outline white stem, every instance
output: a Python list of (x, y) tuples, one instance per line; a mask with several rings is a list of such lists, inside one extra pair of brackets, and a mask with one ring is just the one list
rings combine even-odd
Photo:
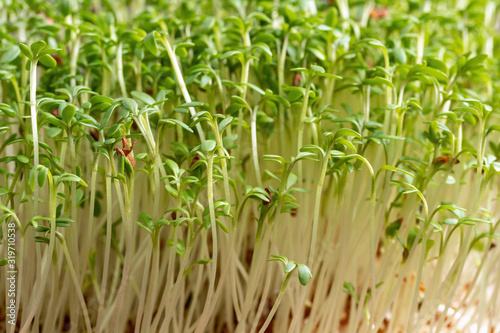
[[(174, 70), (175, 75), (177, 79), (179, 87), (187, 104), (192, 101), (183, 78), (183, 75), (177, 60), (176, 56), (173, 51), (166, 37), (161, 39), (165, 47), (169, 57), (171, 61), (172, 67)], [(205, 137), (204, 132), (199, 123), (195, 125), (201, 142), (205, 141)], [(196, 112), (193, 107), (188, 107), (192, 117)]]
[(252, 112), (251, 129), (251, 134), (252, 156), (253, 162), (254, 164), (255, 174), (258, 186), (262, 188), (262, 182), (260, 168), (259, 163), (259, 159), (257, 141), (257, 135), (256, 122), (258, 106), (255, 106), (255, 107)]

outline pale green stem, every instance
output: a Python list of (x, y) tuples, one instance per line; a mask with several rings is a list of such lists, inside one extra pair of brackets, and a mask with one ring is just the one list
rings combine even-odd
[[(106, 193), (106, 207), (107, 211), (106, 230), (106, 236), (104, 256), (103, 271), (101, 282), (101, 294), (99, 300), (98, 312), (96, 324), (96, 328), (95, 332), (100, 333), (101, 330), (102, 320), (104, 317), (104, 305), (106, 297), (107, 291), (107, 287), (109, 266), (111, 246), (112, 226), (112, 197), (111, 178), (105, 175)], [(106, 168), (106, 175), (112, 175), (111, 166), (111, 162), (109, 159)]]
[(124, 98), (128, 97), (126, 87), (123, 71), (123, 42), (119, 42), (116, 53), (116, 60), (117, 72), (118, 80), (122, 95)]
[[(116, 322), (120, 316), (120, 311), (127, 287), (131, 279), (130, 274), (133, 256), (132, 250), (133, 244), (133, 223), (131, 213), (131, 204), (133, 184), (133, 173), (132, 173), (129, 181), (130, 187), (125, 196), (125, 214), (123, 217), (122, 215), (126, 247), (125, 259), (121, 283), (116, 297), (115, 306), (112, 319), (111, 327), (113, 327), (115, 332), (119, 326)], [(121, 193), (120, 187), (117, 180), (115, 180), (116, 193)], [(113, 174), (117, 174), (113, 164), (112, 163)], [(126, 183), (124, 183), (124, 187), (126, 190)]]
[(312, 231), (310, 249), (308, 263), (308, 267), (313, 268), (314, 257), (317, 237), (317, 233), (319, 221), (322, 191), (326, 174), (328, 164), (329, 156), (329, 150), (323, 157), (320, 172), (320, 177), (316, 188), (315, 201), (313, 221), (313, 227)]
[[(36, 87), (37, 83), (37, 75), (36, 71), (37, 67), (37, 60), (32, 61), (30, 68), (30, 106), (31, 114), (32, 136), (33, 142), (34, 164), (35, 169), (39, 164), (39, 150), (38, 137), (37, 114)], [(35, 182), (34, 197), (34, 205), (33, 210), (35, 216), (38, 212), (38, 203), (39, 191), (38, 182)]]
[[(289, 33), (287, 32), (283, 38), (282, 48), (281, 48), (279, 61), (278, 64), (278, 83), (279, 95), (282, 96), (283, 94), (283, 90), (282, 85), (283, 87), (285, 81), (284, 76), (285, 65), (289, 38)], [(286, 143), (285, 122), (285, 107), (280, 103), (279, 110), (279, 119), (280, 139), (281, 149), (284, 154), (286, 146), (287, 142)]]
[(70, 74), (71, 78), (70, 81), (70, 85), (73, 89), (76, 85), (76, 78), (75, 78), (77, 70), (77, 64), (81, 41), (77, 33), (73, 32), (71, 33), (75, 35), (71, 38), (74, 40), (74, 44), (71, 55), (70, 64)]
[[(183, 78), (183, 75), (177, 60), (176, 56), (173, 51), (166, 37), (160, 39), (166, 49), (167, 53), (169, 57), (176, 77), (178, 82), (179, 87), (187, 104), (192, 102), (192, 101)], [(205, 136), (200, 124), (198, 123), (196, 127), (201, 142), (205, 141)], [(189, 107), (190, 116), (194, 116), (196, 112), (193, 107)]]
[(33, 289), (38, 291), (37, 292), (30, 312), (25, 322), (20, 331), (20, 333), (27, 333), (31, 325), (33, 319), (37, 311), (43, 294), (45, 290), (45, 287), (51, 263), (55, 245), (56, 217), (57, 198), (56, 196), (57, 192), (54, 186), (52, 177), (49, 170), (47, 175), (49, 179), (50, 203), (50, 231), (49, 244), (48, 248), (44, 254), (42, 261), (42, 269), (39, 284)]
[(74, 283), (77, 294), (83, 313), (86, 325), (87, 332), (92, 332), (92, 329), (89, 316), (87, 307), (82, 292), (80, 288), (80, 284), (72, 262), (71, 257), (64, 238), (60, 235), (59, 239), (61, 244), (68, 263), (68, 267), (70, 272), (70, 274)]
[[(152, 237), (153, 244), (152, 255), (152, 270), (150, 276), (150, 281), (149, 290), (147, 298), (148, 302), (145, 309), (141, 332), (150, 332), (150, 326), (153, 313), (154, 309), (154, 305), (157, 298), (157, 287), (159, 267), (159, 255), (158, 242), (159, 230), (154, 232), (158, 233)], [(173, 244), (173, 251), (175, 251), (176, 244)]]
[[(94, 163), (92, 171), (90, 189), (91, 193), (90, 194), (90, 202), (88, 224), (88, 229), (83, 242), (84, 246), (83, 255), (81, 259), (81, 263), (86, 263), (88, 259), (90, 248), (90, 244), (92, 243), (90, 238), (93, 233), (95, 204), (96, 190), (97, 177), (99, 164), (99, 159), (100, 155), (96, 153)], [(86, 270), (82, 270), (82, 272), (80, 272), (80, 276), (79, 281), (83, 281), (82, 280), (84, 276), (83, 272)]]
[[(252, 62), (250, 58), (242, 64), (241, 82), (243, 85), (242, 87), (243, 91), (241, 94), (242, 99), (246, 100), (247, 96), (247, 85), (245, 84), (249, 82), (249, 75), (250, 67)], [(237, 138), (239, 143), (238, 146), (239, 147), (238, 152), (237, 160), (240, 160), (241, 156), (242, 131), (243, 117), (243, 109), (240, 109), (238, 113), (237, 134)], [(251, 46), (249, 31), (247, 31), (243, 36), (244, 46), (249, 50)]]
[(286, 274), (286, 275), (279, 293), (277, 298), (266, 320), (263, 325), (259, 331), (259, 333), (264, 333), (269, 325), (275, 314), (281, 302), (284, 295), (290, 278), (292, 274), (290, 272)]
[(146, 258), (146, 262), (144, 267), (143, 278), (141, 288), (141, 294), (139, 300), (138, 310), (137, 310), (135, 326), (134, 333), (138, 333), (141, 332), (141, 325), (144, 311), (146, 295), (146, 290), (148, 285), (150, 268), (151, 262), (151, 258)]
[[(309, 100), (309, 96), (312, 82), (311, 83), (311, 79), (308, 79), (301, 112), (299, 122), (298, 133), (297, 138), (297, 145), (296, 154), (298, 154), (303, 145), (303, 140), (305, 125), (305, 120), (307, 113)], [(301, 188), (303, 184), (303, 177), (302, 179), (303, 174), (302, 161), (298, 161), (298, 178)]]
[(256, 105), (251, 113), (252, 120), (251, 118), (251, 138), (252, 152), (252, 156), (254, 167), (254, 168), (256, 179), (258, 186), (262, 188), (262, 181), (260, 169), (259, 160), (257, 140), (257, 115), (258, 105), (257, 107)]
[[(106, 68), (102, 68), (102, 76), (101, 93), (104, 97), (109, 95), (110, 87), (110, 77), (109, 79), (110, 74), (107, 70)], [(107, 58), (106, 51), (102, 45), (101, 44), (102, 50), (101, 52), (102, 60), (105, 64), (107, 62)]]
[(218, 251), (217, 232), (217, 225), (215, 215), (214, 199), (213, 176), (213, 164), (214, 156), (213, 152), (209, 152), (208, 155), (207, 178), (207, 193), (211, 223), (212, 239), (213, 244), (212, 257), (212, 269), (209, 286), (207, 297), (203, 311), (195, 331), (195, 333), (200, 333), (204, 331), (209, 318), (207, 317), (210, 307), (214, 291), (217, 268)]

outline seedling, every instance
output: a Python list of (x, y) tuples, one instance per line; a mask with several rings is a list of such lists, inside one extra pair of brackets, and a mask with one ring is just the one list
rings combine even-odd
[[(111, 6), (95, 2), (33, 0), (28, 3), (13, 1), (0, 5), (0, 237), (0, 271), (17, 273), (14, 295), (9, 282), (0, 283), (0, 294), (6, 319), (0, 326), (0, 331), (29, 333), (37, 331), (138, 332), (416, 332), (495, 331), (500, 327), (500, 283), (496, 275), (499, 255), (498, 178), (500, 173), (498, 40), (499, 6), (495, 1), (321, 1), (235, 1), (231, 0), (115, 1)], [(283, 272), (270, 260), (283, 262)]]

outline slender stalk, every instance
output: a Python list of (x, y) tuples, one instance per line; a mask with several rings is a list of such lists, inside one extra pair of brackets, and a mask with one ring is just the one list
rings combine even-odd
[(251, 123), (251, 136), (252, 152), (252, 156), (254, 167), (255, 174), (257, 183), (259, 187), (262, 187), (262, 181), (259, 163), (258, 149), (257, 142), (257, 114), (258, 106), (255, 106), (252, 112), (251, 113), (252, 118)]
[(214, 194), (213, 181), (213, 168), (214, 156), (213, 152), (208, 152), (207, 179), (207, 195), (211, 225), (212, 237), (212, 269), (207, 296), (204, 308), (195, 331), (195, 333), (200, 333), (204, 331), (208, 320), (208, 314), (214, 292), (215, 283), (217, 271), (218, 248), (217, 235), (217, 225), (215, 219)]
[(67, 260), (70, 273), (71, 277), (73, 280), (78, 297), (83, 313), (86, 325), (87, 332), (92, 332), (90, 320), (87, 307), (82, 292), (80, 288), (80, 284), (72, 262), (70, 254), (65, 240), (61, 234), (57, 234), (60, 242)]
[[(32, 136), (33, 143), (34, 165), (35, 169), (39, 164), (39, 150), (38, 135), (37, 112), (36, 87), (37, 85), (37, 61), (32, 61), (29, 72), (30, 74), (30, 108), (31, 114)], [(37, 215), (38, 209), (38, 205), (39, 189), (38, 184), (39, 183), (35, 182), (34, 197), (34, 207), (33, 209), (34, 215)]]
[[(287, 31), (283, 38), (282, 46), (280, 50), (278, 65), (277, 69), (278, 73), (278, 83), (279, 95), (282, 96), (283, 94), (283, 86), (285, 82), (284, 74), (287, 52), (289, 37), (289, 32)], [(284, 152), (286, 151), (286, 147), (287, 141), (286, 143), (285, 120), (285, 110), (284, 106), (280, 103), (279, 110), (279, 123), (280, 137), (281, 151)], [(273, 23), (275, 22), (273, 19)]]
[[(150, 331), (149, 327), (151, 322), (151, 319), (153, 315), (154, 307), (155, 302), (157, 298), (157, 288), (159, 268), (159, 259), (158, 236), (159, 230), (153, 235), (152, 240), (153, 244), (152, 251), (152, 260), (151, 258), (152, 265), (152, 269), (150, 277), (150, 286), (147, 298), (148, 303), (147, 303), (144, 314), (144, 318), (141, 331), (146, 332)], [(175, 251), (175, 249), (172, 250)]]
[[(122, 304), (130, 279), (130, 274), (133, 256), (133, 222), (131, 214), (131, 205), (133, 189), (133, 172), (130, 177), (128, 192), (126, 183), (123, 184), (126, 191), (125, 200), (125, 215), (122, 216), (126, 243), (126, 247), (125, 259), (121, 282), (116, 299), (114, 312), (113, 313), (112, 326), (116, 333), (118, 326), (116, 322), (118, 320)], [(115, 185), (117, 194), (121, 192), (118, 182), (115, 179)], [(115, 165), (112, 162), (112, 168), (113, 174), (116, 174)]]
[[(176, 56), (173, 51), (166, 37), (160, 39), (166, 49), (167, 53), (169, 57), (177, 79), (179, 87), (187, 104), (192, 102), (192, 101), (183, 78), (183, 75), (177, 60)], [(205, 141), (205, 136), (204, 132), (199, 123), (196, 126), (197, 131), (201, 142)], [(196, 112), (192, 106), (188, 108), (192, 116), (194, 116)], [(166, 27), (164, 27), (165, 32), (166, 31)]]
[(50, 232), (48, 248), (44, 254), (42, 261), (42, 268), (40, 278), (36, 280), (38, 282), (35, 289), (37, 292), (35, 298), (25, 322), (21, 328), (20, 333), (27, 333), (31, 325), (33, 319), (38, 309), (42, 296), (44, 292), (47, 279), (55, 246), (56, 220), (56, 209), (57, 205), (56, 198), (57, 191), (54, 185), (50, 170), (47, 175), (49, 180), (50, 204), (49, 208), (50, 224)]
[(269, 325), (275, 314), (281, 302), (286, 290), (289, 281), (292, 274), (291, 275), (291, 272), (286, 274), (285, 278), (281, 287), (280, 291), (274, 304), (262, 327), (260, 328), (259, 333), (264, 333)]
[(308, 262), (307, 266), (313, 269), (313, 265), (315, 258), (315, 251), (317, 239), (318, 228), (320, 213), (321, 200), (325, 177), (326, 175), (330, 152), (328, 150), (322, 158), (322, 162), (320, 172), (320, 177), (316, 187), (315, 200), (312, 231)]
[(124, 98), (128, 97), (123, 71), (123, 59), (122, 61), (123, 55), (123, 41), (120, 41), (118, 45), (116, 53), (116, 61), (118, 80), (121, 91), (121, 93)]
[[(104, 255), (103, 270), (101, 281), (101, 294), (99, 299), (98, 312), (96, 323), (96, 327), (95, 331), (99, 333), (101, 332), (101, 329), (104, 311), (104, 303), (108, 292), (107, 288), (109, 264), (110, 258), (111, 245), (112, 227), (112, 197), (111, 178), (109, 177), (105, 177), (106, 196), (106, 235)], [(111, 175), (112, 171), (111, 160), (108, 160), (106, 166), (106, 174)]]
[[(298, 128), (297, 143), (296, 154), (298, 154), (300, 150), (303, 146), (303, 140), (305, 125), (305, 120), (307, 113), (308, 108), (310, 91), (312, 83), (309, 77), (306, 87), (302, 108), (300, 115)], [(302, 188), (303, 180), (303, 170), (302, 161), (298, 161), (298, 178)]]

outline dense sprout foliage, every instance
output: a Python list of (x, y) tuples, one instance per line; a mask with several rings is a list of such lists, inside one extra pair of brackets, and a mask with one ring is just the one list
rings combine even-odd
[[(0, 2), (0, 152), (1, 266), (2, 331), (9, 332), (366, 332), (497, 332), (500, 328), (500, 266), (498, 186), (500, 167), (500, 121), (499, 28), (500, 6), (495, 0), (313, 1), (174, 0), (170, 1), (4, 0)], [(17, 271), (15, 296), (10, 296), (7, 271)], [(16, 228), (14, 265), (7, 238), (11, 228)], [(10, 302), (15, 302), (15, 320), (8, 323)]]

